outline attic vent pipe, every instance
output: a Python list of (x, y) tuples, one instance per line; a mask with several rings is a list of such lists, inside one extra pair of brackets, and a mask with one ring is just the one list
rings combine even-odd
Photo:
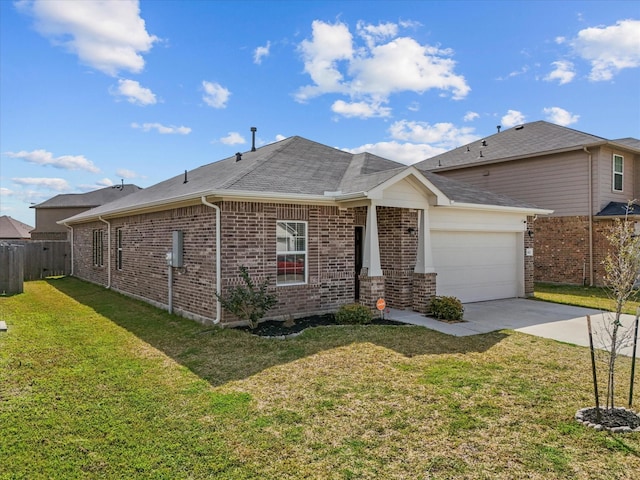
[(187, 170), (185, 170), (184, 173), (184, 179), (183, 183), (186, 184), (188, 181), (187, 174)]
[(252, 133), (252, 146), (251, 151), (254, 152), (256, 151), (255, 142), (255, 134), (257, 130), (257, 128), (255, 127), (251, 127), (250, 129)]
[(497, 125), (497, 133), (500, 133), (501, 127), (501, 125)]
[(234, 155), (236, 155), (236, 162), (237, 162), (241, 161), (242, 157), (242, 153), (238, 152)]
[(487, 146), (487, 144), (486, 140), (482, 140), (482, 146), (485, 147)]

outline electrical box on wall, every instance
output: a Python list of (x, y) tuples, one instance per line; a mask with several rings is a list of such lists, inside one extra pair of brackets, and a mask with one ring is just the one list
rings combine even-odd
[(525, 251), (525, 255), (529, 257), (533, 256), (534, 254), (533, 248), (526, 248)]
[(172, 267), (181, 268), (183, 267), (183, 231), (172, 231), (173, 237), (172, 248), (171, 265)]

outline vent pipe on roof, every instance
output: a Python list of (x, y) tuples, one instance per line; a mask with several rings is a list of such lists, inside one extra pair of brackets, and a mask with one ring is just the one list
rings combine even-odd
[(487, 146), (487, 144), (486, 140), (482, 140), (482, 146), (485, 147)]
[(251, 151), (254, 152), (256, 151), (255, 142), (255, 134), (257, 130), (257, 128), (255, 127), (251, 127), (250, 129), (252, 133), (252, 146)]
[(242, 153), (238, 152), (234, 155), (236, 155), (236, 162), (237, 162), (241, 161), (242, 157)]
[(185, 170), (184, 173), (184, 179), (183, 183), (186, 184), (188, 181), (187, 174), (187, 170)]
[(497, 133), (500, 133), (501, 127), (501, 125), (497, 125)]

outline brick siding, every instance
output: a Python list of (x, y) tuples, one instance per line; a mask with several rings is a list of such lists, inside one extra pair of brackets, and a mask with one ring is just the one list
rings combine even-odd
[[(563, 217), (554, 217), (538, 218), (534, 223), (534, 242), (535, 253), (534, 278), (536, 282), (542, 282), (572, 284), (578, 285), (589, 284), (590, 279), (589, 242), (589, 216), (565, 216)], [(594, 284), (602, 287), (604, 273), (603, 262), (610, 247), (606, 236), (613, 226), (613, 220), (594, 220), (593, 225), (593, 264)]]

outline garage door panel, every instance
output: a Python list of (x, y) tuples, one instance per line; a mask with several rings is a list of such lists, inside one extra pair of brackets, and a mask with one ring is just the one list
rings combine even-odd
[(516, 233), (470, 232), (432, 232), (434, 264), (437, 273), (436, 282), (437, 295), (457, 296), (461, 301), (466, 302), (515, 297), (518, 289), (517, 275), (518, 269), (517, 241), (518, 237)]

